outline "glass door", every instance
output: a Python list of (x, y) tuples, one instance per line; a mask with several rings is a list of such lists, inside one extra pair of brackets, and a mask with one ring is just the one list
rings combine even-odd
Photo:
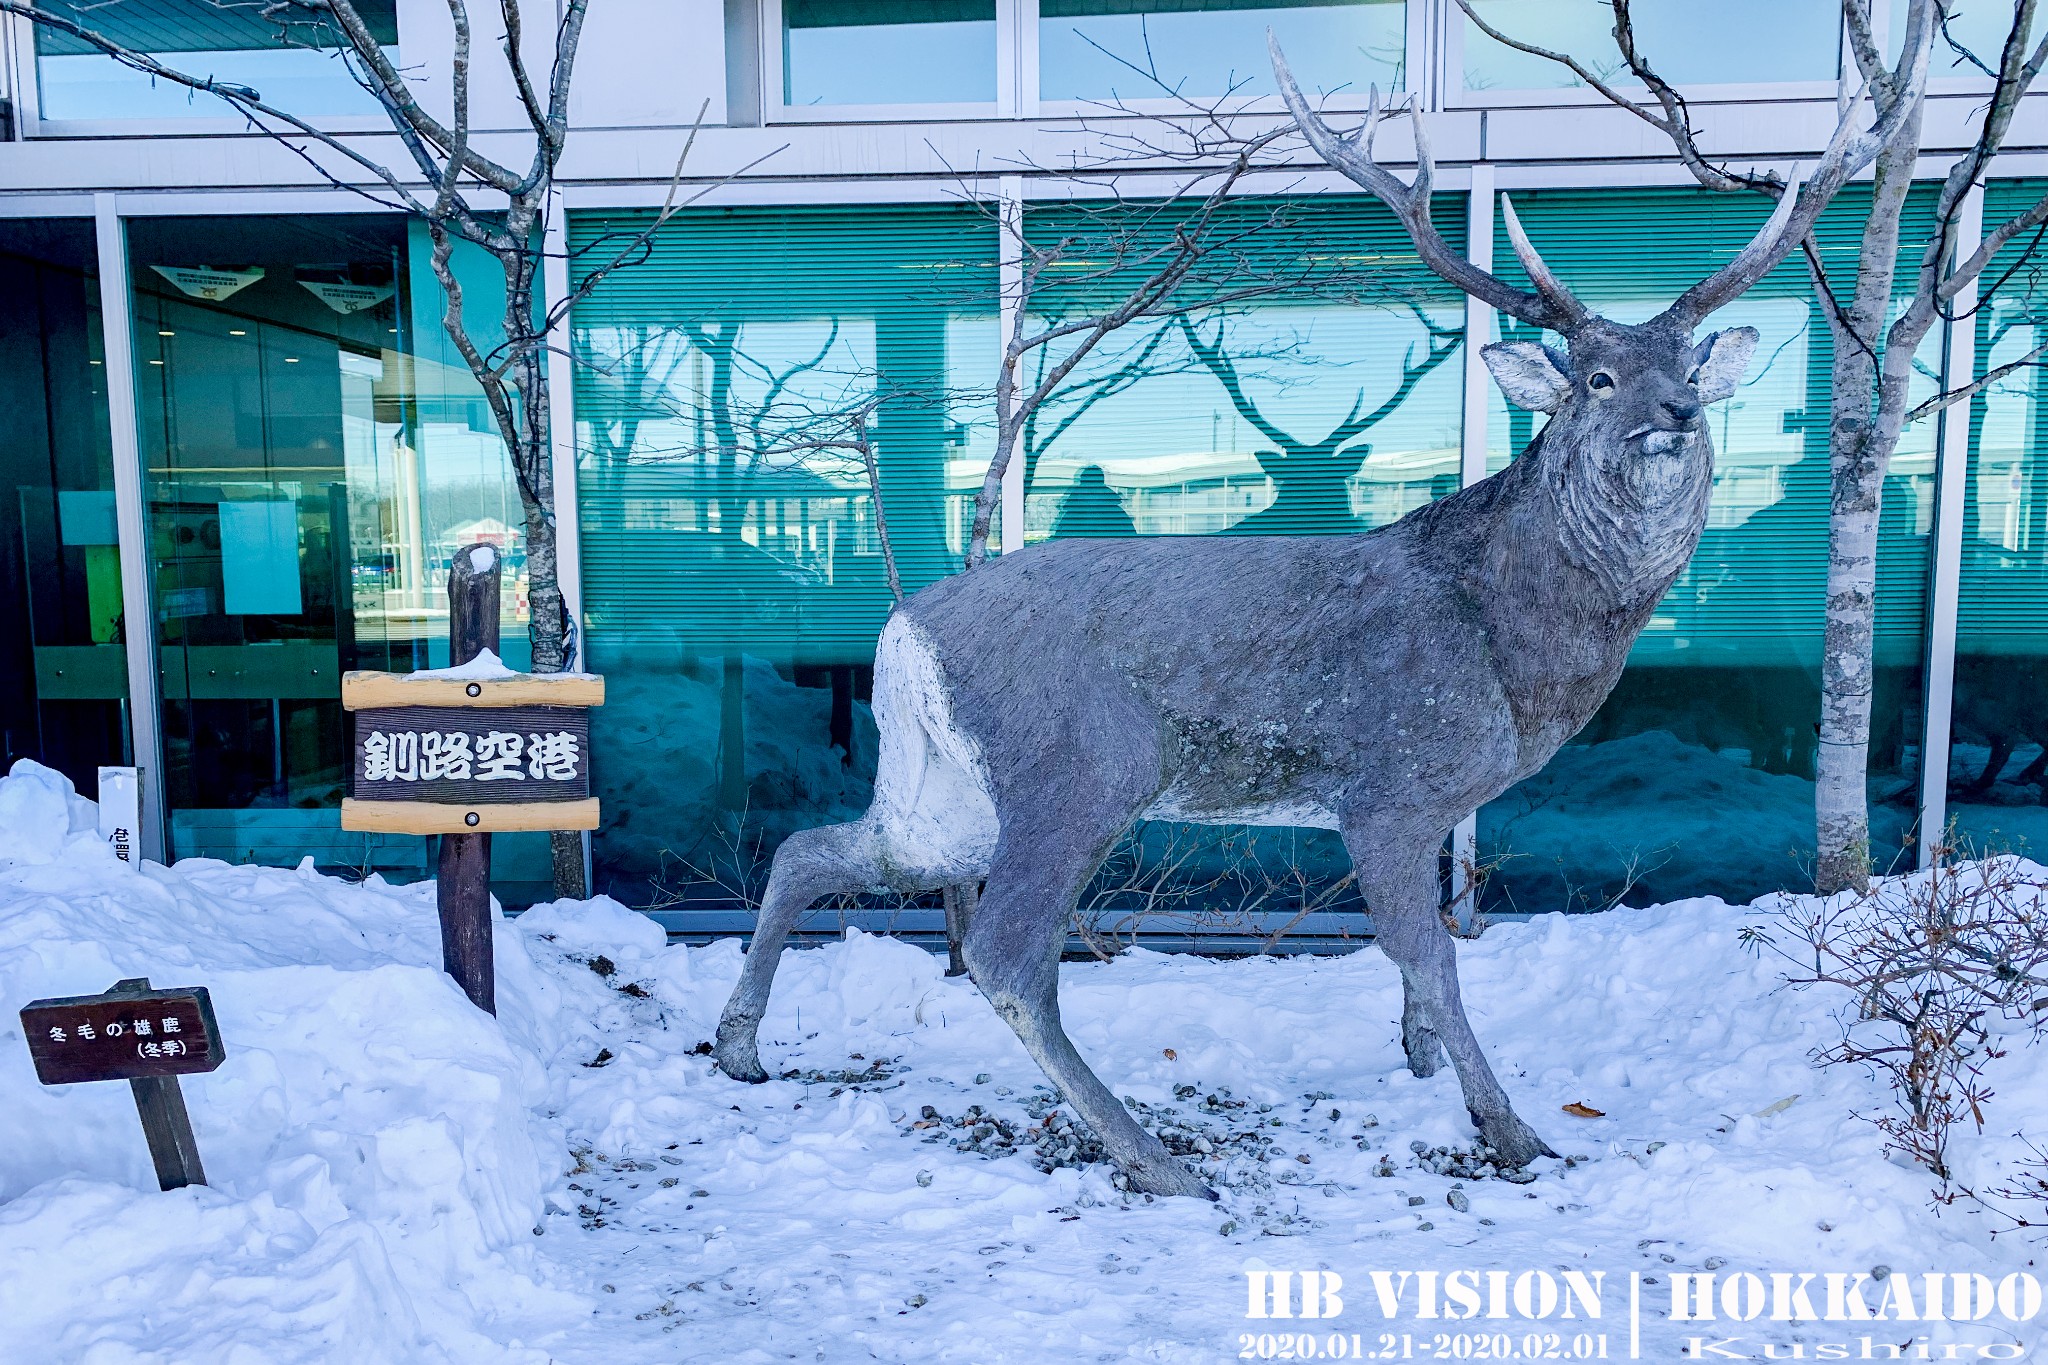
[(26, 757), (62, 771), (88, 797), (96, 791), (97, 767), (130, 762), (120, 568), (93, 225), (87, 220), (0, 220), (0, 772)]
[[(349, 721), (339, 705), (340, 675), (353, 668), (405, 671), (446, 663), (445, 576), (450, 553), (481, 538), (500, 543), (510, 561), (503, 631), (509, 647), (525, 643), (519, 502), (488, 410), (465, 369), (443, 363), (439, 300), (407, 221), (395, 215), (149, 220), (131, 223), (130, 246), (149, 557), (163, 694), (165, 797), (174, 854), (288, 864), (310, 855), (318, 865), (415, 877), (429, 870), (427, 840), (343, 832), (338, 825)], [(512, 838), (496, 870), (534, 857)], [(539, 867), (513, 879), (546, 881), (545, 836), (530, 836), (541, 848)]]

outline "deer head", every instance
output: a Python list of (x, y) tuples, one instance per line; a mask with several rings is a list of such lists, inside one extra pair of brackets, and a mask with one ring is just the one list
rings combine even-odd
[(1859, 133), (1845, 114), (1812, 176), (1783, 186), (1770, 219), (1741, 252), (1646, 323), (1630, 325), (1598, 316), (1577, 299), (1535, 251), (1505, 195), (1502, 199), (1504, 226), (1533, 291), (1508, 284), (1449, 247), (1429, 217), (1434, 164), (1422, 118), (1413, 115), (1416, 172), (1406, 184), (1373, 159), (1373, 134), (1392, 115), (1374, 91), (1363, 126), (1340, 136), (1307, 104), (1270, 32), (1269, 48), (1282, 97), (1307, 142), (1329, 165), (1382, 200), (1401, 220), (1427, 268), (1474, 299), (1563, 339), (1563, 349), (1533, 342), (1495, 343), (1482, 348), (1483, 359), (1510, 402), (1551, 415), (1539, 444), (1542, 472), (1559, 495), (1568, 550), (1603, 579), (1654, 586), (1684, 563), (1704, 516), (1713, 458), (1703, 410), (1734, 393), (1757, 342), (1756, 330), (1744, 326), (1694, 337), (1701, 321), (1760, 281), (1805, 237), (1836, 191), (1873, 158), (1889, 129), (1884, 123)]

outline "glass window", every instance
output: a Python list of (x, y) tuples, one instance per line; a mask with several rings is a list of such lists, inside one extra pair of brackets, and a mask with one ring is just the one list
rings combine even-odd
[[(445, 575), (450, 554), (471, 542), (495, 541), (506, 553), (501, 652), (515, 668), (528, 662), (521, 509), (505, 454), (483, 398), (441, 334), (442, 305), (421, 226), (396, 215), (133, 219), (129, 230), (150, 567), (161, 667), (166, 793), (174, 855), (292, 863), (309, 853), (321, 864), (413, 876), (426, 873), (426, 840), (339, 830), (347, 728), (338, 698), (340, 672), (358, 668), (404, 671), (447, 664)], [(544, 894), (549, 874), (545, 835), (496, 837), (493, 869), (502, 895)], [(495, 262), (469, 250), (456, 258), (472, 320), (492, 317)], [(494, 344), (489, 326), (474, 326), (481, 347)]]
[[(611, 759), (599, 769), (607, 817), (596, 846), (600, 886), (630, 903), (716, 912), (758, 895), (772, 850), (794, 829), (856, 817), (870, 798), (876, 737), (868, 707), (874, 644), (890, 603), (874, 498), (857, 445), (872, 442), (891, 547), (906, 592), (956, 568), (993, 440), (985, 401), (996, 359), (994, 226), (958, 205), (857, 209), (697, 211), (666, 230), (648, 263), (612, 276), (577, 310), (579, 490), (589, 648), (612, 699), (594, 718)], [(1361, 196), (1300, 201), (1295, 229), (1246, 246), (1252, 268), (1319, 276), (1325, 239), (1357, 244), (1355, 260), (1390, 263), (1377, 308), (1310, 290), (1125, 331), (1074, 373), (1024, 433), (1027, 541), (1065, 535), (1339, 533), (1379, 526), (1457, 485), (1462, 298), (1424, 273), (1390, 214)], [(1108, 932), (1127, 911), (1119, 880), (1216, 899), (1227, 878), (1239, 904), (1288, 917), (1308, 905), (1355, 914), (1341, 844), (1325, 832), (1216, 830), (1153, 824), (1118, 852), (1088, 904)], [(1045, 318), (1091, 309), (1116, 282), (1086, 271), (1034, 299)], [(584, 255), (645, 225), (645, 214), (572, 217), (572, 249)], [(1032, 211), (1027, 233), (1073, 235), (1070, 209)], [(1457, 242), (1462, 197), (1450, 196), (1438, 216)], [(1247, 201), (1233, 211), (1262, 219), (1272, 205)], [(1027, 381), (1057, 356), (1027, 359)]]
[[(1639, 0), (1631, 7), (1639, 48), (1659, 74), (1676, 84), (1742, 84), (1802, 81), (1832, 81), (1838, 76), (1841, 12), (1831, 0), (1722, 0), (1708, 7), (1685, 0)], [(1601, 77), (1619, 83), (1632, 79), (1613, 37), (1614, 15), (1604, 0), (1475, 0), (1474, 8), (1489, 24), (1506, 35), (1575, 57)], [(1460, 15), (1463, 44), (1463, 88), (1470, 91), (1554, 89), (1581, 86), (1579, 79), (1562, 65), (1498, 44)], [(1770, 42), (1757, 42), (1755, 34), (1769, 32)]]
[[(1932, 77), (1987, 80), (1999, 66), (2004, 44), (2012, 29), (2015, 16), (2012, 6), (1976, 2), (1957, 4), (1952, 0), (1947, 24), (1936, 35), (1930, 67)], [(1890, 52), (1896, 55), (1902, 44), (1910, 0), (1892, 0), (1889, 17)], [(2024, 39), (2033, 37), (2032, 24)]]
[[(1965, 846), (1978, 852), (2023, 851), (2038, 859), (2048, 844), (2048, 389), (2041, 366), (2029, 366), (2001, 379), (1973, 403), (1965, 502), (1949, 786), (1951, 823)], [(1977, 375), (2019, 359), (2040, 344), (2048, 313), (2048, 281), (2031, 234), (2022, 234), (1986, 271), (1987, 303), (1976, 314)], [(2048, 183), (2031, 181), (1992, 184), (1986, 192), (1985, 219), (1987, 226), (2018, 214), (2048, 190)]]
[[(891, 605), (889, 556), (907, 593), (958, 567), (990, 448), (983, 409), (967, 397), (993, 383), (996, 232), (988, 217), (961, 205), (854, 209), (731, 209), (688, 213), (662, 231), (647, 262), (611, 275), (576, 310), (578, 452), (585, 609), (590, 665), (608, 677), (608, 704), (593, 716), (606, 821), (595, 837), (599, 888), (637, 905), (729, 906), (759, 892), (771, 853), (792, 830), (856, 817), (869, 803), (877, 742), (868, 710), (875, 642)], [(647, 225), (647, 214), (572, 217), (571, 250), (582, 261)], [(863, 449), (872, 454), (883, 496), (877, 508)]]
[[(270, 104), (302, 116), (380, 114), (381, 106), (355, 81), (339, 35), (326, 20), (310, 16), (280, 23), (261, 5), (224, 5), (201, 0), (43, 0), (40, 6), (131, 49), (156, 56), (181, 73), (252, 87)], [(40, 25), (35, 28), (41, 118), (59, 120), (234, 116), (231, 106), (219, 98), (134, 71), (77, 38)], [(357, 0), (356, 9), (392, 57), (397, 60), (396, 0)]]
[(0, 772), (23, 756), (63, 771), (84, 794), (95, 792), (98, 766), (128, 763), (125, 633), (93, 225), (88, 220), (0, 220)]
[(1275, 95), (1266, 42), (1268, 29), (1279, 39), (1301, 88), (1313, 93), (1362, 92), (1373, 83), (1388, 91), (1405, 88), (1405, 0), (1270, 0), (1264, 4), (1230, 0), (1041, 0), (1039, 27), (1040, 95), (1049, 100), (1135, 100), (1170, 96)]
[(791, 107), (806, 106), (991, 103), (996, 99), (996, 0), (783, 0), (784, 103)]
[[(1493, 865), (1489, 904), (1521, 911), (1596, 909), (1713, 893), (1737, 903), (1811, 877), (1820, 652), (1827, 568), (1829, 333), (1801, 262), (1794, 258), (1711, 320), (1711, 326), (1755, 325), (1763, 338), (1738, 394), (1709, 411), (1716, 452), (1712, 504), (1699, 548), (1636, 642), (1621, 680), (1593, 721), (1541, 771), (1480, 811), (1480, 861)], [(1644, 321), (1747, 241), (1764, 219), (1766, 204), (1692, 191), (1517, 192), (1514, 203), (1543, 257), (1586, 302), (1620, 321)], [(1933, 511), (1933, 424), (1910, 428), (1891, 464), (1881, 520), (1870, 799), (1873, 857), (1879, 868), (1910, 866), (1917, 807), (1928, 553)], [(1845, 191), (1816, 232), (1830, 270), (1852, 269), (1867, 189)], [(1496, 469), (1538, 429), (1530, 414), (1506, 407), (1496, 391), (1489, 423), (1490, 464)], [(1917, 262), (1932, 208), (1923, 194), (1908, 218), (1901, 261)], [(1929, 394), (1940, 353), (1935, 337), (1921, 359)], [(1501, 227), (1495, 260), (1515, 259)], [(1508, 337), (1534, 337), (1510, 324)]]

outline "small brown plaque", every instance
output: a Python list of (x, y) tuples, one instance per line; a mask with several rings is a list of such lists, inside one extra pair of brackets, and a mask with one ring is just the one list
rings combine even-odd
[(226, 1056), (206, 987), (161, 990), (114, 990), (100, 995), (37, 1000), (19, 1011), (39, 1081), (46, 1085), (122, 1079), (136, 1079), (208, 1072), (218, 1068)]

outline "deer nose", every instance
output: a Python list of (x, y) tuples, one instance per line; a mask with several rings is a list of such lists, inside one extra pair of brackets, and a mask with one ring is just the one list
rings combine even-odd
[(1664, 414), (1674, 427), (1682, 429), (1689, 429), (1697, 425), (1700, 417), (1701, 408), (1699, 403), (1690, 399), (1672, 400), (1661, 401), (1661, 407)]

